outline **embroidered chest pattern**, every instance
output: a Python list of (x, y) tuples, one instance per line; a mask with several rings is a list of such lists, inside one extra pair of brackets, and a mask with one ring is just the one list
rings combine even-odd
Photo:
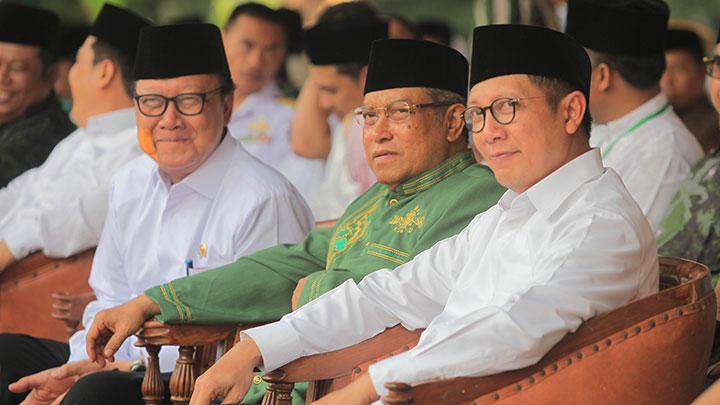
[(415, 208), (403, 216), (399, 215), (395, 215), (389, 222), (390, 225), (394, 225), (393, 231), (400, 233), (412, 233), (416, 229), (422, 228), (425, 221), (425, 215), (420, 214), (420, 209), (418, 205), (416, 205)]

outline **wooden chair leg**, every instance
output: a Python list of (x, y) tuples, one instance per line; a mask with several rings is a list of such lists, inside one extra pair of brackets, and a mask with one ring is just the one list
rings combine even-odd
[(186, 403), (190, 401), (194, 387), (195, 377), (196, 377), (194, 360), (195, 346), (179, 346), (179, 357), (176, 362), (175, 368), (170, 379), (170, 398), (172, 403)]
[(306, 404), (309, 404), (320, 399), (325, 396), (330, 392), (330, 388), (332, 384), (332, 380), (319, 380), (317, 381), (312, 381), (308, 382), (308, 388), (306, 394)]
[(282, 370), (276, 370), (263, 376), (263, 380), (267, 383), (266, 391), (263, 398), (262, 405), (292, 405), (292, 391), (295, 384), (284, 381), (285, 375)]
[(158, 357), (161, 346), (147, 345), (145, 347), (149, 355), (147, 369), (142, 382), (141, 389), (142, 399), (145, 405), (161, 405), (163, 402), (164, 386), (159, 366), (159, 359)]

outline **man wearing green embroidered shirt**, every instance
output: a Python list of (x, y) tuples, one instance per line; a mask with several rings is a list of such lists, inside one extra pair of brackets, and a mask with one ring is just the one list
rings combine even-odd
[[(363, 140), (368, 161), (379, 182), (353, 202), (332, 228), (312, 230), (302, 244), (281, 245), (246, 256), (229, 265), (149, 289), (144, 295), (118, 307), (98, 313), (87, 334), (88, 352), (96, 358), (109, 357), (122, 341), (137, 330), (145, 319), (155, 316), (167, 323), (245, 323), (277, 320), (291, 310), (291, 297), (294, 291), (297, 304), (302, 305), (351, 278), (359, 282), (365, 275), (382, 268), (393, 268), (408, 261), (440, 240), (456, 234), (476, 215), (494, 204), (503, 191), (488, 168), (476, 164), (469, 150), (462, 117), (466, 94), (467, 60), (455, 50), (425, 41), (399, 40), (405, 52), (375, 58), (372, 52), (365, 87), (364, 105), (356, 109), (356, 117), (364, 123)], [(244, 402), (254, 402), (263, 391), (256, 388)]]

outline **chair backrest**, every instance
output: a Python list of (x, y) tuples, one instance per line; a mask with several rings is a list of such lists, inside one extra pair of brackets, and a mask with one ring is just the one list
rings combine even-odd
[(64, 324), (53, 319), (51, 315), (53, 301), (52, 294), (59, 292), (70, 294), (83, 294), (91, 291), (88, 281), (94, 250), (92, 249), (66, 259), (51, 259), (41, 253), (33, 254), (0, 273), (0, 332), (10, 332), (30, 334), (30, 335), (62, 341), (68, 341), (67, 331)]
[(709, 271), (706, 266), (686, 260), (671, 258), (660, 258), (660, 292), (584, 323), (575, 333), (569, 334), (535, 365), (522, 369), (482, 378), (461, 378), (424, 384), (411, 388), (404, 384), (390, 384), (392, 393), (383, 400), (388, 404), (431, 404), (437, 404), (440, 397), (444, 403), (502, 404), (529, 403), (639, 403), (687, 404), (703, 390), (716, 319), (716, 298), (710, 283)]

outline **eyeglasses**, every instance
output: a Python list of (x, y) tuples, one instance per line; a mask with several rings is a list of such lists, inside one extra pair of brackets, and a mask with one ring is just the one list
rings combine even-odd
[(712, 57), (704, 57), (703, 62), (706, 68), (706, 74), (710, 77), (716, 79), (720, 79), (720, 56), (716, 55)]
[(140, 112), (144, 115), (150, 117), (157, 117), (161, 116), (166, 112), (169, 102), (172, 101), (175, 106), (177, 112), (186, 116), (192, 116), (201, 114), (206, 100), (209, 96), (226, 88), (224, 85), (213, 90), (202, 93), (182, 93), (172, 97), (168, 97), (158, 94), (152, 94), (136, 95), (134, 98)]
[(400, 100), (389, 104), (383, 108), (379, 108), (364, 106), (359, 107), (354, 110), (354, 116), (357, 123), (366, 127), (370, 127), (377, 123), (382, 112), (384, 116), (394, 122), (401, 122), (406, 120), (420, 108), (426, 108), (448, 106), (457, 103), (451, 102), (440, 102), (434, 103), (414, 104)]
[(481, 132), (484, 128), (486, 119), (486, 112), (488, 109), (497, 123), (504, 125), (510, 124), (514, 119), (517, 106), (520, 100), (527, 100), (532, 99), (543, 98), (546, 96), (536, 96), (534, 97), (515, 98), (505, 97), (496, 99), (492, 101), (490, 105), (484, 107), (474, 106), (468, 107), (462, 114), (467, 130), (473, 133)]

